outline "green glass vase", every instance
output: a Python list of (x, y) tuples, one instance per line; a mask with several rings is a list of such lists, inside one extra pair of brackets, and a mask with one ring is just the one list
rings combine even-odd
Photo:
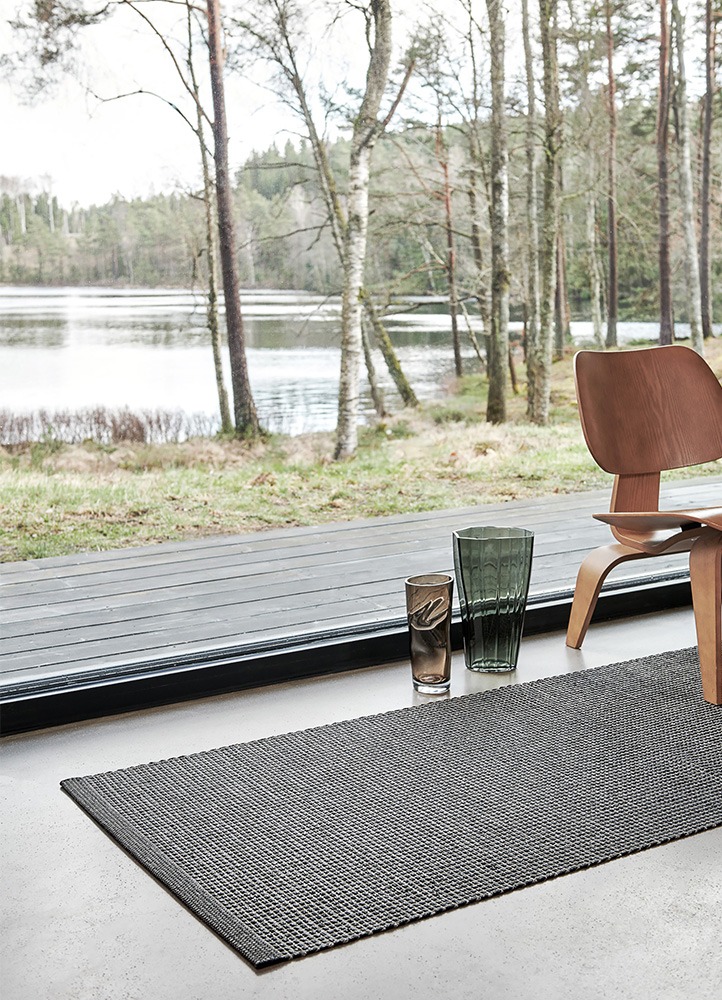
[(522, 528), (481, 526), (464, 528), (453, 532), (454, 563), (461, 614), (465, 660), (468, 670), (484, 672), (508, 672), (516, 669), (526, 607), (533, 552), (533, 532)]

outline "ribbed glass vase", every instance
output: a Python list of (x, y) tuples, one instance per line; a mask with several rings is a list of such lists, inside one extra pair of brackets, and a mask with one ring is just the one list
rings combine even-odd
[(454, 563), (461, 614), (466, 667), (470, 670), (488, 672), (508, 672), (516, 669), (526, 607), (533, 552), (533, 532), (522, 528), (479, 526), (453, 531)]

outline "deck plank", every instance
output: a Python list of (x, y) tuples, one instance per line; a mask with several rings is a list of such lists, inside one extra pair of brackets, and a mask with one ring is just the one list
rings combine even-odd
[[(0, 690), (44, 677), (79, 676), (112, 663), (121, 671), (139, 660), (165, 662), (195, 653), (217, 654), (230, 647), (253, 650), (262, 645), (302, 643), (307, 636), (398, 622), (404, 615), (403, 578), (416, 572), (451, 571), (451, 530), (474, 522), (527, 526), (536, 532), (531, 597), (539, 601), (547, 595), (571, 592), (579, 563), (587, 551), (609, 539), (608, 528), (590, 516), (608, 506), (608, 490), (583, 493), (321, 526), (281, 529), (241, 536), (218, 537), (0, 566)], [(663, 488), (664, 503), (670, 507), (720, 505), (722, 477), (667, 482)], [(614, 582), (685, 571), (684, 555), (623, 565), (614, 573)]]

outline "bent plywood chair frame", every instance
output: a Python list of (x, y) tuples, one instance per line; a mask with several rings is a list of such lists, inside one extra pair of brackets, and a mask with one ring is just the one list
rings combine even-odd
[(690, 551), (690, 574), (704, 697), (709, 702), (722, 705), (722, 507), (659, 511), (660, 472), (722, 459), (722, 386), (704, 360), (691, 349), (677, 345), (613, 353), (582, 351), (575, 356), (575, 377), (582, 427), (589, 450), (602, 469), (615, 475), (610, 512), (593, 516), (609, 524), (615, 542), (592, 551), (584, 560), (578, 574), (566, 641), (568, 646), (581, 648), (603, 583), (610, 571), (623, 561), (685, 551)]

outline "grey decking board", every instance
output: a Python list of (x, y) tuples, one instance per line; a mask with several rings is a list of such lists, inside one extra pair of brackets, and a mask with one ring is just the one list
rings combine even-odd
[[(262, 617), (301, 608), (307, 611), (328, 606), (327, 592), (309, 591), (287, 595), (280, 593), (264, 601), (264, 611), (259, 614), (256, 602), (250, 594), (242, 601), (220, 600), (213, 606), (179, 601), (171, 603), (160, 612), (154, 607), (135, 607), (132, 619), (126, 616), (110, 617), (99, 611), (82, 617), (78, 625), (66, 628), (31, 630), (25, 622), (22, 630), (6, 631), (2, 649), (6, 652), (18, 651), (21, 647), (13, 644), (20, 642), (28, 649), (51, 645), (65, 645), (78, 644), (77, 629), (92, 628), (95, 636), (111, 637), (115, 634), (121, 635), (130, 630), (137, 633), (146, 628), (156, 632), (158, 628), (170, 630), (191, 612), (199, 628), (207, 622), (229, 617), (229, 612), (234, 611), (233, 620), (239, 623), (256, 625)], [(393, 593), (393, 588), (387, 584), (387, 590), (372, 584), (354, 586), (353, 593), (343, 600), (384, 599)], [(338, 607), (343, 601), (336, 600), (333, 606)]]
[[(190, 649), (204, 648), (209, 644), (223, 645), (220, 640), (233, 641), (234, 645), (254, 646), (253, 640), (266, 635), (268, 630), (262, 627), (267, 617), (276, 634), (284, 638), (295, 634), (302, 635), (310, 630), (315, 632), (330, 622), (336, 627), (353, 623), (388, 622), (399, 616), (391, 615), (387, 606), (377, 599), (360, 600), (352, 599), (334, 606), (316, 606), (304, 617), (294, 610), (283, 613), (276, 611), (257, 617), (259, 626), (252, 635), (244, 635), (236, 622), (223, 618), (205, 624), (202, 637), (197, 636), (198, 629), (193, 626), (175, 630), (172, 641), (166, 629), (152, 629), (141, 633), (135, 632), (116, 637), (112, 645), (117, 653), (150, 654), (161, 649), (168, 655), (174, 652), (178, 655)], [(46, 667), (99, 661), (108, 652), (108, 642), (102, 639), (65, 647), (42, 648), (24, 653), (11, 654), (15, 672), (31, 667)], [(353, 606), (353, 613), (344, 614), (346, 604)]]
[[(119, 598), (121, 606), (163, 604), (168, 600), (182, 599), (184, 595), (207, 595), (207, 602), (202, 598), (197, 607), (217, 606), (217, 596), (238, 595), (229, 603), (243, 603), (245, 599), (239, 589), (243, 583), (252, 601), (284, 593), (327, 592), (346, 584), (372, 579), (380, 585), (387, 580), (394, 580), (398, 584), (405, 575), (428, 569), (430, 564), (436, 569), (448, 568), (451, 562), (449, 553), (430, 552), (427, 547), (415, 552), (406, 552), (403, 557), (391, 552), (373, 561), (374, 573), (370, 577), (367, 560), (341, 564), (335, 573), (323, 572), (324, 566), (301, 566), (281, 574), (270, 574), (261, 578), (255, 575), (230, 577), (224, 574), (211, 578), (201, 570), (178, 581), (174, 587), (162, 587), (155, 591), (146, 588), (130, 591), (120, 585), (74, 592), (67, 601), (65, 592), (46, 595), (41, 606), (27, 608), (24, 597), (18, 609), (17, 619), (31, 617), (45, 621), (55, 602), (59, 604), (63, 613), (72, 616), (99, 605), (103, 610)], [(541, 545), (537, 547), (533, 580), (542, 584), (561, 578), (555, 567), (562, 559), (569, 569), (576, 569), (575, 563), (593, 546), (590, 539), (576, 540), (565, 549), (554, 547), (544, 553)], [(8, 619), (13, 601), (9, 601), (4, 618)], [(567, 576), (567, 569), (560, 576)]]
[[(182, 627), (189, 617), (183, 613), (172, 615), (170, 622), (152, 616), (143, 630), (122, 625), (117, 634), (112, 636), (110, 627), (93, 630), (93, 640), (66, 644), (54, 643), (50, 648), (41, 635), (36, 643), (28, 642), (25, 653), (14, 650), (12, 641), (3, 644), (12, 660), (14, 671), (21, 671), (29, 666), (36, 667), (87, 662), (102, 656), (112, 638), (115, 651), (122, 653), (163, 650), (168, 654), (173, 650), (181, 652), (194, 643), (215, 643), (221, 639), (233, 639), (233, 644), (252, 647), (271, 631), (281, 640), (300, 631), (317, 631), (323, 623), (333, 622), (334, 627), (352, 622), (363, 624), (396, 620), (404, 616), (403, 595), (397, 584), (390, 592), (360, 596), (355, 589), (351, 595), (333, 603), (309, 603), (304, 600), (285, 602), (258, 612), (250, 601), (248, 612), (232, 618), (222, 615), (194, 617), (193, 625)], [(630, 566), (629, 578), (634, 577)]]
[[(92, 612), (70, 614), (50, 623), (41, 615), (39, 620), (14, 623), (16, 627), (4, 627), (2, 650), (7, 653), (18, 651), (15, 639), (27, 638), (27, 648), (40, 648), (45, 636), (48, 643), (67, 645), (77, 641), (77, 629), (93, 628), (108, 636), (112, 634), (111, 627), (118, 623), (127, 629), (132, 622), (138, 629), (145, 620), (171, 629), (176, 617), (185, 615), (192, 609), (198, 626), (217, 618), (219, 614), (232, 612), (235, 618), (253, 620), (258, 614), (258, 608), (284, 610), (295, 608), (315, 609), (329, 604), (329, 594), (350, 591), (349, 599), (379, 596), (400, 606), (403, 602), (403, 581), (406, 568), (412, 573), (428, 566), (428, 554), (424, 552), (422, 557), (398, 567), (392, 562), (393, 573), (388, 572), (389, 559), (374, 564), (376, 569), (387, 568), (370, 581), (366, 564), (351, 573), (347, 569), (340, 579), (304, 575), (295, 580), (293, 587), (277, 579), (261, 588), (247, 591), (241, 595), (232, 595), (226, 585), (213, 594), (198, 595), (195, 587), (186, 588), (189, 592), (186, 599), (174, 599), (149, 603), (132, 602), (132, 615), (128, 614), (128, 605), (116, 617), (104, 609)], [(559, 558), (556, 550), (535, 560), (531, 592), (536, 593), (571, 585), (576, 566), (571, 562), (559, 573)], [(454, 572), (450, 562), (434, 564), (434, 568), (442, 572)], [(336, 596), (335, 604), (347, 598)], [(346, 588), (339, 586), (342, 578)]]
[[(161, 586), (156, 593), (151, 593), (146, 579), (144, 588), (129, 592), (126, 586), (120, 583), (110, 587), (82, 589), (68, 595), (55, 593), (46, 596), (43, 603), (27, 607), (24, 601), (7, 601), (3, 619), (8, 622), (13, 605), (17, 604), (18, 620), (31, 615), (33, 619), (46, 620), (55, 602), (61, 606), (63, 614), (78, 615), (84, 607), (100, 604), (102, 611), (117, 598), (122, 599), (119, 606), (129, 608), (136, 604), (144, 607), (155, 602), (163, 605), (170, 594), (172, 599), (186, 594), (199, 595), (198, 582), (203, 582), (202, 593), (207, 594), (208, 604), (201, 602), (198, 607), (217, 605), (217, 594), (227, 598), (236, 592), (236, 584), (243, 582), (254, 587), (249, 596), (251, 600), (297, 592), (326, 592), (353, 581), (362, 582), (368, 578), (367, 559), (344, 563), (340, 579), (326, 571), (327, 564), (324, 560), (311, 567), (304, 565), (292, 570), (268, 575), (267, 580), (251, 579), (241, 574), (231, 578), (225, 574), (211, 578), (203, 568), (197, 571), (198, 578), (184, 574), (172, 588)], [(533, 582), (542, 585), (566, 577), (567, 569), (561, 575), (549, 573), (561, 558), (572, 576), (583, 554), (607, 537), (606, 528), (600, 525), (601, 533), (596, 537), (583, 533), (567, 539), (567, 548), (556, 545), (550, 546), (543, 537), (537, 539)], [(451, 551), (431, 553), (426, 545), (414, 553), (406, 549), (402, 559), (398, 553), (388, 553), (373, 562), (374, 569), (373, 578), (378, 586), (388, 579), (400, 585), (400, 577), (419, 570), (419, 557), (424, 561), (423, 570), (433, 560), (434, 568), (441, 568), (442, 560), (446, 569), (451, 563)], [(230, 603), (244, 603), (244, 598), (240, 595)], [(269, 586), (274, 593), (266, 593)]]
[[(73, 586), (56, 586), (52, 580), (44, 580), (36, 584), (24, 583), (16, 587), (11, 585), (3, 588), (6, 594), (2, 602), (2, 608), (23, 607), (23, 599), (30, 607), (46, 599), (51, 604), (71, 591), (75, 600), (83, 600), (89, 597), (109, 595), (136, 587), (145, 592), (164, 589), (180, 584), (206, 581), (239, 580), (255, 577), (259, 578), (293, 573), (299, 570), (312, 571), (332, 565), (357, 565), (396, 555), (401, 557), (430, 549), (446, 548), (449, 558), (451, 551), (451, 534), (446, 532), (439, 536), (398, 540), (394, 537), (385, 543), (379, 538), (378, 543), (372, 546), (340, 552), (326, 548), (306, 552), (289, 554), (285, 560), (240, 560), (233, 557), (217, 557), (211, 560), (199, 560), (181, 567), (180, 571), (154, 574), (142, 568), (132, 568), (122, 573), (83, 577), (75, 581)], [(578, 548), (584, 548), (595, 529), (591, 526), (568, 531), (560, 524), (546, 534), (535, 524), (540, 545), (547, 545), (566, 538), (580, 542)]]
[[(61, 662), (56, 660), (43, 667), (34, 661), (3, 679), (0, 690), (11, 688), (16, 684), (43, 678), (62, 678), (73, 675), (83, 678), (87, 673), (102, 666), (105, 672), (113, 664), (121, 675), (136, 664), (142, 664), (146, 669), (150, 660), (157, 669), (171, 669), (181, 658), (202, 653), (207, 661), (232, 651), (237, 655), (244, 649), (246, 657), (255, 655), (258, 648), (255, 640), (268, 638), (265, 632), (246, 637), (248, 641), (242, 644), (235, 629), (222, 627), (213, 635), (207, 635), (202, 639), (192, 638), (171, 644), (161, 636), (153, 636), (151, 640), (128, 645), (122, 652), (116, 649), (113, 656), (108, 657), (107, 644), (101, 643), (99, 651), (87, 645), (82, 647), (83, 657)], [(377, 624), (379, 628), (394, 626), (403, 618), (403, 613), (396, 615), (384, 608), (383, 612), (371, 613), (374, 609), (355, 607), (355, 614), (339, 615), (337, 609), (328, 609), (329, 617), (318, 616), (307, 622), (294, 621), (295, 628), (276, 635), (285, 645), (306, 644), (311, 636), (328, 635), (327, 626), (331, 621), (334, 634), (361, 629)]]
[[(143, 564), (130, 564), (117, 572), (83, 573), (81, 577), (41, 577), (37, 580), (5, 581), (3, 588), (6, 601), (27, 595), (29, 604), (35, 604), (39, 595), (56, 593), (59, 588), (71, 591), (78, 600), (83, 593), (85, 583), (98, 594), (107, 577), (117, 584), (131, 584), (136, 580), (142, 581), (146, 590), (167, 585), (168, 580), (184, 579), (197, 572), (207, 573), (213, 579), (222, 579), (215, 574), (226, 568), (235, 571), (222, 578), (243, 577), (255, 572), (272, 573), (297, 565), (328, 565), (329, 554), (337, 553), (341, 562), (356, 562), (375, 557), (381, 550), (402, 552), (446, 543), (451, 551), (451, 529), (441, 525), (433, 535), (424, 530), (424, 522), (420, 521), (401, 537), (394, 532), (384, 533), (384, 526), (376, 525), (367, 529), (362, 543), (344, 551), (333, 547), (333, 534), (327, 533), (321, 546), (314, 544), (276, 554), (270, 560), (264, 552), (256, 551), (245, 553), (249, 558), (239, 559), (232, 546), (214, 555), (176, 563), (165, 561), (158, 566), (147, 567)], [(517, 519), (534, 528), (538, 537), (537, 545), (556, 539), (585, 539), (594, 536), (607, 537), (608, 529), (605, 524), (577, 515), (569, 525), (568, 519), (547, 514), (538, 516), (533, 520), (526, 515)], [(4, 607), (19, 606), (3, 603)]]
[[(275, 604), (270, 603), (262, 613), (251, 610), (252, 602), (245, 609), (238, 607), (236, 615), (229, 617), (220, 607), (215, 614), (194, 615), (193, 634), (200, 641), (233, 635), (237, 644), (251, 646), (271, 629), (280, 637), (286, 637), (288, 628), (300, 628), (341, 618), (368, 621), (371, 613), (374, 620), (395, 620), (403, 616), (404, 609), (397, 587), (391, 590), (360, 593), (356, 587), (353, 594), (330, 605), (321, 602), (309, 604), (306, 594), (294, 595)], [(160, 615), (150, 615), (145, 619), (135, 617), (131, 620), (99, 621), (93, 625), (93, 645), (80, 641), (73, 630), (36, 634), (28, 633), (3, 640), (3, 655), (13, 658), (13, 670), (22, 669), (17, 658), (25, 653), (35, 653), (46, 662), (73, 662), (79, 649), (93, 657), (111, 640), (125, 649), (132, 647), (147, 649), (173, 647), (186, 642), (188, 608)], [(615, 577), (617, 584), (624, 579), (638, 579), (631, 571), (625, 576)], [(347, 614), (352, 604), (355, 610), (351, 616)]]

